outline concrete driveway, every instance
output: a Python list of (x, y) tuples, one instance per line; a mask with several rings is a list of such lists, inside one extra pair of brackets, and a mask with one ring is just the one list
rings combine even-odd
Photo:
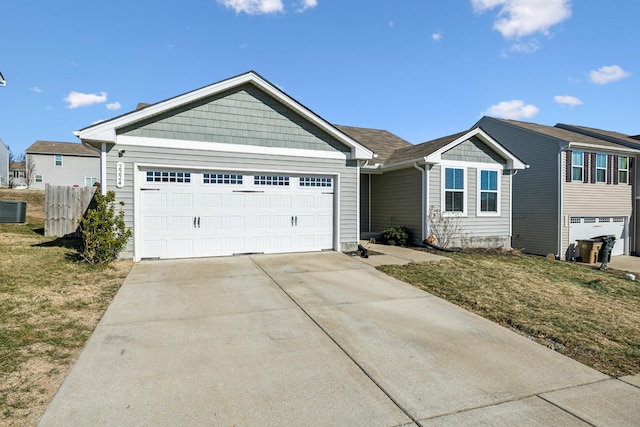
[(39, 424), (43, 426), (80, 425), (119, 425), (325, 426), (482, 425), (637, 425), (640, 421), (640, 381), (636, 376), (624, 380), (613, 379), (455, 306), (380, 273), (370, 265), (338, 252), (288, 255), (264, 255), (206, 259), (145, 262), (136, 264)]

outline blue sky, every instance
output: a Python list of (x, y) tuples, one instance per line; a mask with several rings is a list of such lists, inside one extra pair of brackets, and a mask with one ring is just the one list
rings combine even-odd
[(470, 128), (483, 114), (551, 125), (560, 122), (640, 135), (640, 30), (637, 24), (640, 3), (635, 0), (382, 0), (193, 0), (50, 2), (40, 0), (4, 1), (0, 29), (0, 70), (8, 84), (0, 89), (0, 137), (17, 155), (37, 140), (79, 142), (71, 132), (135, 109), (138, 102), (157, 102), (253, 69), (326, 120), (336, 124), (385, 129), (416, 144)]

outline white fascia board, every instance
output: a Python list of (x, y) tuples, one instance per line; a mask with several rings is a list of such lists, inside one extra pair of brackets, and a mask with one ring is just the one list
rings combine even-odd
[(601, 146), (601, 145), (585, 143), (575, 142), (570, 142), (566, 149), (579, 148), (586, 149), (592, 151), (599, 152), (603, 153), (610, 152), (622, 153), (632, 155), (636, 155), (640, 154), (640, 150), (635, 149), (621, 146), (619, 147)]
[(364, 160), (373, 158), (373, 152), (351, 138), (274, 86), (253, 72), (249, 72), (169, 99), (105, 122), (75, 132), (80, 138), (95, 141), (116, 143), (116, 129), (141, 121), (206, 97), (214, 95), (244, 84), (250, 83), (260, 88), (276, 99), (321, 128), (351, 149), (351, 158)]
[(311, 150), (263, 146), (222, 143), (156, 138), (120, 135), (117, 139), (118, 146), (132, 146), (195, 150), (215, 152), (225, 152), (272, 155), (298, 157), (325, 159), (338, 159), (342, 160), (347, 158), (347, 154), (339, 151), (331, 151)]

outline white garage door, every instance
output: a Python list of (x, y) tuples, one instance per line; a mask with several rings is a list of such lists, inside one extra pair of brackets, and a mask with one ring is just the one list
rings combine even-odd
[(141, 232), (139, 239), (141, 258), (177, 258), (230, 255), (248, 253), (275, 253), (325, 250), (333, 248), (333, 234), (334, 183), (332, 177), (282, 175), (276, 174), (253, 174), (167, 170), (142, 170), (140, 174), (140, 216), (139, 225)]
[(574, 243), (578, 240), (588, 239), (603, 235), (615, 235), (616, 239), (614, 248), (611, 255), (623, 255), (626, 243), (625, 238), (626, 234), (625, 229), (626, 222), (626, 217), (571, 217), (570, 222), (570, 229), (569, 233), (570, 243)]

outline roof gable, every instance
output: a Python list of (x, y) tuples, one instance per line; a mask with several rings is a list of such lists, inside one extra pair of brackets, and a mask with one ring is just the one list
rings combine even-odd
[(504, 159), (507, 169), (522, 169), (527, 168), (525, 164), (513, 154), (496, 141), (479, 127), (475, 128), (413, 146), (397, 150), (390, 157), (382, 168), (392, 168), (403, 165), (419, 162), (423, 162), (429, 164), (436, 164), (440, 163), (444, 160), (443, 155), (457, 146), (473, 139), (477, 139), (482, 144), (496, 155), (502, 159)]
[(346, 147), (352, 159), (369, 159), (373, 157), (373, 153), (358, 142), (336, 128), (270, 83), (256, 73), (252, 71), (169, 99), (168, 99), (74, 132), (83, 142), (97, 146), (103, 142), (115, 143), (119, 133), (140, 128), (140, 126), (148, 126), (155, 121), (161, 120), (196, 105), (202, 105), (221, 95), (236, 92), (242, 87), (250, 87), (268, 97), (276, 104), (289, 110), (301, 120), (307, 123), (306, 128), (313, 126)]

